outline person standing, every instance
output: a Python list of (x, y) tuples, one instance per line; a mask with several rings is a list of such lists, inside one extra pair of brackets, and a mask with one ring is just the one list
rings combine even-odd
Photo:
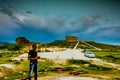
[(28, 60), (30, 60), (30, 66), (29, 71), (28, 80), (31, 80), (32, 73), (34, 72), (35, 76), (34, 74), (34, 80), (37, 80), (37, 70), (38, 66), (36, 65), (38, 65), (37, 60), (40, 59), (40, 56), (37, 56), (37, 50), (36, 52), (37, 46), (35, 42), (32, 46), (32, 50), (29, 51), (28, 56)]

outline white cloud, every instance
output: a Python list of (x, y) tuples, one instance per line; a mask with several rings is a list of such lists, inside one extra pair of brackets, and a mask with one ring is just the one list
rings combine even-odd
[(20, 27), (20, 26), (14, 22), (14, 20), (9, 16), (5, 14), (1, 13), (0, 14), (0, 34), (1, 36), (4, 35), (6, 36), (11, 35), (15, 32), (12, 32)]
[(28, 18), (27, 17), (23, 15), (19, 14), (15, 14), (15, 17), (22, 23), (24, 23), (24, 20)]
[(18, 14), (14, 16), (19, 20), (21, 24), (25, 25), (26, 27), (30, 27), (34, 28), (39, 29), (43, 28), (48, 30), (52, 32), (62, 33), (63, 32), (68, 31), (74, 27), (69, 24), (71, 23), (66, 21), (66, 20), (58, 18), (54, 18), (50, 19), (50, 18), (39, 17), (31, 15), (28, 16), (24, 15), (23, 15)]
[(97, 21), (97, 20), (101, 18), (101, 16), (99, 15), (90, 15), (86, 16), (82, 16), (84, 17), (80, 18), (80, 22), (81, 21), (83, 26), (93, 26), (98, 24)]
[(99, 29), (101, 30), (97, 30), (98, 33), (100, 33), (95, 36), (100, 37), (101, 37), (105, 36), (111, 38), (119, 38), (120, 36), (119, 34), (120, 26), (108, 26), (110, 27), (106, 27)]
[[(3, 6), (2, 12), (8, 16), (8, 17), (12, 19), (11, 21), (17, 26), (20, 25), (20, 26), (23, 25), (27, 27), (38, 29), (45, 29), (51, 31), (53, 33), (61, 34), (62, 33), (71, 31), (69, 32), (73, 32), (77, 30), (78, 31), (83, 31), (81, 32), (88, 34), (86, 33), (90, 33), (94, 32), (95, 29), (90, 28), (87, 26), (92, 26), (96, 25), (96, 21), (99, 17), (100, 19), (100, 15), (90, 15), (82, 17), (80, 21), (78, 20), (80, 19), (72, 20), (72, 21), (68, 19), (66, 20), (62, 18), (49, 18), (39, 17), (32, 14), (29, 14), (29, 15), (26, 13), (23, 14), (16, 12), (14, 8), (4, 7)], [(9, 25), (11, 25), (10, 23)]]

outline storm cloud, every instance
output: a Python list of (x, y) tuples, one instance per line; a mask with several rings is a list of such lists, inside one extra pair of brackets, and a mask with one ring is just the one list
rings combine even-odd
[[(67, 0), (65, 1), (60, 1), (54, 0), (54, 2), (53, 4), (53, 0), (49, 1), (45, 0), (47, 1), (38, 0), (34, 1), (30, 0), (31, 1), (25, 0), (23, 2), (20, 0), (16, 1), (16, 0), (9, 1), (11, 0), (4, 0), (6, 1), (1, 1), (0, 10), (0, 37), (1, 35), (3, 39), (4, 38), (9, 34), (16, 36), (19, 34), (19, 35), (28, 36), (27, 33), (28, 34), (31, 32), (26, 33), (27, 31), (33, 30), (33, 31), (38, 33), (38, 37), (40, 33), (40, 35), (48, 36), (46, 35), (50, 34), (57, 35), (51, 39), (55, 39), (60, 38), (63, 36), (68, 35), (75, 35), (81, 38), (82, 39), (87, 39), (94, 40), (98, 41), (103, 39), (103, 43), (105, 37), (108, 42), (110, 39), (114, 41), (113, 42), (117, 39), (120, 40), (119, 29), (120, 31), (120, 8), (119, 10), (120, 5), (120, 1), (118, 0), (108, 0), (110, 1), (104, 0), (83, 0), (71, 0), (68, 2)], [(19, 31), (20, 31), (26, 34), (26, 35), (20, 33)], [(34, 33), (30, 35), (35, 35)], [(47, 39), (47, 37), (44, 38)]]

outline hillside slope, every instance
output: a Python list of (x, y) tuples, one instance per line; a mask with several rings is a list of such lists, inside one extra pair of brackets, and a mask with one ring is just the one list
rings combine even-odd
[(86, 43), (87, 43), (101, 49), (106, 50), (114, 50), (115, 51), (120, 50), (120, 46), (107, 44), (99, 43), (92, 41), (86, 41)]
[[(79, 43), (77, 47), (77, 49), (95, 49), (98, 50), (96, 49), (100, 50), (99, 49), (103, 50), (116, 51), (120, 50), (120, 46), (114, 45), (112, 45), (100, 43), (93, 41), (83, 40), (85, 41), (79, 41)], [(51, 46), (61, 47), (70, 48), (74, 48), (74, 46), (78, 43), (76, 42), (69, 42), (62, 40), (57, 40), (53, 42), (47, 44), (47, 47), (53, 47)]]

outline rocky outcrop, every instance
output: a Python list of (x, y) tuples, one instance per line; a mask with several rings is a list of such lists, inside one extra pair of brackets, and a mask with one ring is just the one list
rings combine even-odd
[(24, 37), (19, 37), (17, 38), (16, 39), (16, 44), (26, 44), (30, 42), (29, 40)]

